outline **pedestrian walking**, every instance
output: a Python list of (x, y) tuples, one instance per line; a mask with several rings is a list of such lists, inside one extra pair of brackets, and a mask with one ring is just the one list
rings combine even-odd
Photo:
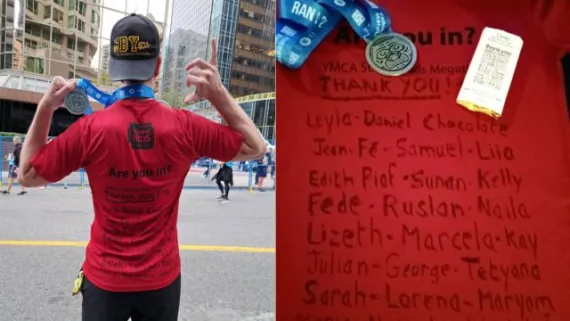
[[(19, 136), (13, 136), (14, 151), (11, 158), (9, 161), (8, 184), (6, 190), (1, 191), (0, 194), (9, 195), (12, 189), (17, 177), (20, 165), (21, 158), (22, 144), (22, 138)], [(27, 192), (23, 185), (21, 189), (17, 195), (25, 195)]]
[(79, 168), (84, 168), (91, 185), (95, 216), (84, 262), (76, 280), (74, 292), (82, 294), (82, 321), (123, 321), (130, 318), (134, 321), (177, 321), (181, 292), (181, 268), (177, 227), (179, 200), (185, 178), (193, 162), (203, 156), (224, 161), (254, 159), (265, 153), (265, 147), (254, 124), (223, 86), (218, 71), (216, 41), (212, 41), (211, 58), (209, 62), (199, 59), (191, 61), (186, 67), (186, 84), (195, 87), (195, 92), (184, 99), (186, 104), (207, 98), (228, 125), (218, 124), (187, 110), (170, 108), (155, 100), (152, 86), (161, 69), (160, 36), (154, 23), (143, 15), (132, 14), (118, 21), (111, 30), (109, 76), (113, 82), (122, 82), (124, 86), (116, 90), (111, 97), (121, 97), (109, 107), (80, 118), (49, 144), (45, 143), (54, 111), (64, 103), (65, 97), (77, 89), (77, 82), (55, 77), (38, 105), (23, 148), (18, 180), (25, 186), (36, 187), (60, 180)]
[(213, 166), (213, 160), (206, 159), (206, 165), (207, 165), (206, 169), (202, 174), (205, 179), (208, 179), (210, 175), (210, 171), (212, 166)]
[(224, 202), (229, 202), (229, 192), (234, 183), (233, 180), (233, 170), (231, 162), (227, 162), (222, 165), (218, 171), (211, 180), (215, 180), (221, 192), (221, 196), (217, 199)]
[(268, 170), (267, 157), (263, 157), (259, 162), (257, 169), (257, 188), (260, 192), (264, 190), (262, 189), (264, 181), (268, 174)]

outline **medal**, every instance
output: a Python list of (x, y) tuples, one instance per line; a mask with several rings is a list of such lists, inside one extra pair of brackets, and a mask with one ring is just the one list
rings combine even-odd
[(389, 32), (380, 34), (368, 42), (366, 49), (366, 58), (372, 69), (381, 74), (387, 76), (400, 76), (410, 71), (414, 66), (417, 60), (417, 51), (413, 42), (408, 38), (398, 33)]
[(90, 115), (93, 111), (90, 105), (89, 97), (94, 99), (106, 108), (110, 106), (117, 101), (128, 98), (154, 98), (154, 93), (153, 89), (145, 85), (128, 85), (121, 88), (117, 89), (111, 94), (106, 93), (96, 88), (92, 83), (85, 79), (79, 79), (77, 82), (77, 88), (65, 97), (64, 105), (71, 114), (78, 115)]
[(64, 104), (65, 108), (73, 115), (83, 115), (89, 106), (88, 96), (80, 90), (75, 90), (69, 94), (65, 97)]
[[(413, 42), (408, 38), (398, 33), (392, 32), (392, 21), (388, 12), (371, 0), (318, 0), (314, 1), (280, 0), (280, 15), (277, 20), (276, 37), (276, 57), (277, 61), (292, 69), (298, 69), (318, 45), (343, 17), (361, 38), (367, 42), (366, 53), (366, 58), (371, 68), (380, 74), (387, 76), (400, 76), (410, 71), (415, 65), (417, 61), (417, 50)], [(317, 19), (309, 19), (304, 12), (312, 12), (311, 16), (317, 16)]]

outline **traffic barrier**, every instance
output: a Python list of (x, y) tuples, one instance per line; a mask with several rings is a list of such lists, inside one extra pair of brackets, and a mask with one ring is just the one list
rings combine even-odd
[[(235, 162), (233, 167), (234, 177), (234, 184), (233, 189), (242, 190), (246, 190), (252, 193), (257, 190), (257, 173), (260, 168), (267, 167), (267, 177), (264, 182), (263, 190), (271, 190), (275, 188), (275, 180), (270, 181), (274, 172), (273, 165)], [(184, 189), (218, 189), (217, 184), (211, 180), (219, 168), (215, 162), (210, 161), (206, 164), (198, 162), (192, 165), (184, 184)], [(12, 142), (14, 135), (10, 135), (0, 134), (0, 189), (5, 187), (8, 180), (9, 162), (7, 156), (14, 151), (14, 146)], [(89, 181), (84, 169), (80, 168), (69, 175), (60, 181), (50, 184), (51, 187), (76, 188), (82, 189), (89, 188)], [(25, 135), (19, 135), (24, 141)]]
[[(15, 147), (13, 141), (14, 136), (19, 136), (22, 138), (22, 142), (25, 138), (25, 135), (11, 134), (0, 134), (0, 188), (4, 188), (8, 181), (9, 175), (10, 164), (9, 157), (13, 152)], [(49, 185), (54, 186), (63, 186), (65, 189), (69, 186), (74, 186), (81, 187), (81, 174), (79, 169), (59, 182), (54, 183)], [(18, 186), (18, 182), (15, 182), (14, 186)], [(76, 178), (77, 182), (74, 182)]]

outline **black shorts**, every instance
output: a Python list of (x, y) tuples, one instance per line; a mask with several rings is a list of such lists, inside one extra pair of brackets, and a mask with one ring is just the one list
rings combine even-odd
[(83, 297), (82, 308), (82, 321), (127, 321), (130, 317), (132, 321), (177, 321), (179, 310), (181, 290), (181, 275), (175, 281), (163, 289), (151, 291), (118, 293), (105, 290), (98, 288), (85, 277), (81, 293)]
[(9, 168), (8, 177), (11, 178), (17, 178), (17, 174), (16, 171), (18, 168), (17, 166), (13, 165), (12, 164)]

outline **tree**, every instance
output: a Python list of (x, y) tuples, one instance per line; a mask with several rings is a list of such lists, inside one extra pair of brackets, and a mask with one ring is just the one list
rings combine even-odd
[(184, 100), (185, 96), (182, 94), (178, 92), (173, 92), (169, 91), (167, 92), (162, 92), (160, 98), (167, 102), (171, 107), (176, 108), (181, 108), (185, 107)]
[(99, 74), (97, 81), (96, 80), (96, 85), (105, 85), (110, 86), (112, 85), (112, 81), (109, 78), (109, 76), (107, 72), (103, 71)]

